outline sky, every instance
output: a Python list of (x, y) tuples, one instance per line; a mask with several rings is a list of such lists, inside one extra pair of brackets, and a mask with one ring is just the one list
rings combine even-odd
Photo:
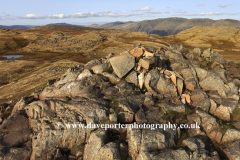
[(78, 25), (101, 24), (111, 22), (120, 21), (124, 22), (131, 21), (138, 21), (174, 17), (181, 17), (190, 19), (195, 18), (208, 18), (216, 20), (221, 19), (231, 19), (240, 20), (240, 0), (0, 0), (0, 25), (44, 25), (52, 23), (64, 23), (62, 22)]

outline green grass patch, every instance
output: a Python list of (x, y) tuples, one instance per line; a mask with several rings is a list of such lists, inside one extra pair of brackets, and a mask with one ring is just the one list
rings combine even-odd
[[(81, 153), (84, 153), (84, 149), (85, 145), (83, 144), (78, 144), (74, 146), (71, 148), (71, 150), (70, 154), (75, 156), (79, 150)], [(80, 155), (78, 156), (84, 156), (82, 155), (84, 154)]]
[(100, 78), (106, 81), (109, 81), (109, 77), (103, 76), (104, 75), (100, 76)]
[(173, 122), (172, 121), (172, 119), (179, 114), (175, 111), (167, 111), (167, 113), (161, 117), (165, 120)]
[(221, 127), (220, 132), (224, 135), (228, 129), (232, 129), (234, 128), (228, 125), (223, 124), (222, 129)]
[(140, 88), (140, 90), (142, 93), (146, 93), (148, 91), (146, 87), (144, 85), (141, 90)]
[(233, 121), (236, 121), (234, 122), (239, 121), (240, 121), (240, 108), (235, 108), (232, 113)]
[(172, 149), (178, 149), (182, 147), (182, 141), (191, 136), (185, 132), (181, 132), (181, 136), (180, 137), (177, 141), (176, 146)]
[(236, 84), (237, 87), (240, 88), (240, 84)]
[(119, 113), (119, 112), (123, 111), (123, 109), (119, 107), (118, 108), (119, 102), (115, 100), (112, 100), (110, 104), (110, 107), (114, 109), (115, 113)]
[(1, 115), (0, 116), (2, 119), (6, 119), (11, 115), (11, 111), (8, 111), (8, 112)]
[(20, 97), (26, 97), (30, 95), (35, 91), (37, 91), (47, 86), (48, 82), (46, 82), (41, 84), (40, 84), (32, 89), (25, 91), (27, 92), (17, 94), (16, 96), (15, 94), (15, 97), (8, 100), (9, 102), (9, 100), (18, 101), (22, 98)]

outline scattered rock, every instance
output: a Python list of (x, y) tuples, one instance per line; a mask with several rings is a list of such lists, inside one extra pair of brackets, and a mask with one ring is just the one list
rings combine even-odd
[(95, 74), (102, 74), (104, 72), (108, 72), (109, 70), (109, 73), (112, 69), (111, 65), (109, 64), (111, 63), (104, 63), (94, 66), (91, 68)]
[(101, 148), (99, 151), (98, 156), (97, 154), (97, 159), (101, 160), (105, 159), (110, 160), (121, 160), (120, 151), (119, 151), (120, 149), (118, 144), (116, 143), (111, 142), (109, 143), (108, 143), (102, 147)]
[(225, 149), (223, 151), (226, 155), (229, 160), (235, 160), (240, 159), (240, 140), (238, 140), (234, 142), (229, 146)]
[(127, 82), (132, 83), (136, 86), (138, 86), (138, 79), (137, 72), (133, 70), (133, 71), (130, 72), (125, 79)]
[(135, 57), (137, 58), (141, 58), (143, 56), (143, 52), (144, 53), (142, 48), (135, 48), (131, 50), (130, 49), (130, 54), (131, 54)]
[(191, 137), (189, 138), (188, 138), (182, 141), (183, 146), (187, 146), (191, 151), (197, 151), (195, 150), (199, 151), (201, 151), (199, 150), (205, 148), (205, 144), (199, 139), (195, 137)]
[(134, 116), (135, 115), (128, 112), (121, 112), (119, 113), (118, 114), (118, 119), (119, 123), (133, 123)]
[(195, 53), (200, 57), (202, 53), (202, 50), (199, 48), (194, 48), (193, 53)]
[(234, 129), (228, 129), (224, 135), (222, 139), (222, 143), (235, 142), (233, 141), (240, 140), (240, 132), (238, 130)]
[(150, 66), (150, 62), (146, 60), (142, 59), (140, 59), (139, 62), (140, 65), (144, 68), (148, 70)]
[(141, 89), (143, 88), (144, 80), (144, 74), (143, 71), (140, 75), (139, 73), (138, 79), (139, 85)]
[(84, 150), (84, 154), (83, 159), (93, 160), (97, 158), (101, 152), (100, 151), (103, 146), (109, 142), (108, 135), (107, 136), (107, 131), (100, 129), (97, 130), (91, 133), (90, 137), (87, 144), (86, 145)]
[(107, 72), (103, 72), (102, 75), (108, 78), (109, 78), (109, 80), (111, 83), (115, 84), (121, 81), (122, 80), (115, 75)]

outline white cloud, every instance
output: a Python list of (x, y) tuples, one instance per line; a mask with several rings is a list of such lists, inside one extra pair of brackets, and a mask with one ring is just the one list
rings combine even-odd
[(178, 11), (176, 12), (178, 13), (187, 13), (187, 11), (180, 10)]
[(141, 11), (147, 11), (151, 10), (151, 9), (148, 5), (147, 7), (139, 9)]
[(157, 11), (149, 11), (151, 12), (146, 12), (144, 13), (151, 14), (161, 14), (163, 12)]
[(93, 12), (86, 12), (82, 13), (78, 13), (67, 15), (66, 14), (66, 18), (84, 18), (93, 17), (97, 17), (104, 16), (102, 14), (98, 14)]
[(28, 14), (24, 17), (27, 19), (43, 19), (48, 17), (46, 16), (44, 16), (32, 14)]
[(60, 18), (64, 18), (66, 17), (62, 14), (56, 15), (58, 14), (51, 16), (49, 16), (49, 18), (56, 19)]
[(224, 8), (228, 6), (231, 6), (231, 4), (221, 4), (223, 5), (219, 5), (219, 7)]
[(164, 11), (164, 13), (171, 13), (168, 11)]
[(112, 17), (116, 17), (120, 16), (116, 13), (109, 13), (105, 15), (108, 15), (106, 16)]
[(111, 11), (103, 11), (105, 12), (100, 12), (96, 13), (92, 12), (86, 12), (82, 13), (68, 14), (67, 15), (61, 14), (51, 15), (45, 16), (32, 14), (28, 14), (25, 16), (19, 17), (17, 18), (24, 19), (55, 19), (72, 18), (81, 18), (98, 17), (122, 17), (139, 16), (144, 14), (142, 13), (137, 14), (131, 13), (130, 14), (124, 13), (120, 14), (116, 13), (112, 13)]
[(210, 13), (205, 13), (191, 14), (182, 14), (182, 16), (214, 16), (223, 15), (224, 13), (217, 12), (213, 13), (214, 12), (208, 12)]
[(165, 8), (169, 8), (171, 7), (167, 7)]
[(111, 13), (111, 11), (104, 11), (101, 13)]
[(201, 13), (198, 15), (223, 15), (223, 13), (217, 12), (214, 13), (210, 12), (208, 13)]
[(195, 6), (205, 6), (205, 4), (198, 4)]

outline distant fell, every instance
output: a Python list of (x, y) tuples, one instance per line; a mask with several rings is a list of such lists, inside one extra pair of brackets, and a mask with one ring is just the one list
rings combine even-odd
[(0, 28), (4, 28), (17, 29), (28, 29), (33, 28), (38, 26), (36, 25), (14, 25), (10, 26), (0, 25)]
[(172, 18), (161, 18), (153, 20), (146, 20), (138, 22), (131, 22), (133, 21), (127, 22), (118, 22), (120, 21), (105, 24), (101, 25), (97, 25), (89, 26), (87, 27), (104, 28), (123, 29), (131, 31), (140, 32), (146, 32), (152, 34), (156, 34), (162, 36), (174, 35), (179, 33), (180, 32), (191, 28), (197, 26), (206, 26), (204, 27), (213, 26), (232, 26), (238, 28), (240, 28), (240, 21), (231, 19), (228, 19), (214, 20), (206, 18), (202, 19), (202, 18), (189, 19), (183, 18), (179, 18), (176, 17)]
[(77, 26), (84, 27), (81, 25), (77, 25), (65, 23), (64, 22), (62, 23), (51, 23), (46, 25), (46, 26), (55, 25), (66, 25), (73, 26)]

